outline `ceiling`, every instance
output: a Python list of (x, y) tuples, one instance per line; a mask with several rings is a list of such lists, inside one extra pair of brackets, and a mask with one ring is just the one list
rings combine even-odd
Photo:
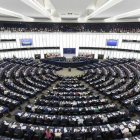
[(31, 22), (63, 22), (82, 23), (111, 22), (139, 22), (140, 20), (140, 0), (88, 0), (0, 0), (0, 21), (19, 21), (24, 22), (22, 21)]

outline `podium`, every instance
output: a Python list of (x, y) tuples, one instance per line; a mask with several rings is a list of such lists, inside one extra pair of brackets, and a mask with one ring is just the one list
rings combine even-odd
[(69, 73), (71, 71), (71, 67), (69, 67), (68, 69)]

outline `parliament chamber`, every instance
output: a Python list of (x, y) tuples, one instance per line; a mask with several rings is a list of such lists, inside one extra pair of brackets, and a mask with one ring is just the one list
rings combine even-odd
[[(4, 58), (0, 62), (0, 76), (1, 80), (0, 87), (0, 115), (1, 119), (0, 128), (0, 133), (1, 139), (9, 139), (46, 140), (51, 139), (58, 140), (85, 140), (90, 139), (95, 140), (124, 139), (122, 138), (139, 139), (140, 135), (140, 121), (139, 117), (140, 107), (140, 80), (139, 82), (140, 74), (139, 75), (140, 67), (140, 61), (133, 59), (128, 59), (124, 58), (120, 59), (108, 59), (102, 60), (85, 65), (83, 65), (82, 74), (75, 76), (64, 76), (57, 73), (58, 66), (41, 62), (30, 58)], [(81, 57), (73, 57), (74, 60), (81, 59)], [(62, 57), (55, 57), (55, 59), (65, 59)], [(93, 60), (93, 58), (83, 58), (84, 59)], [(73, 69), (68, 73), (73, 73)], [(63, 71), (63, 68), (58, 71)]]
[(0, 0), (0, 140), (140, 140), (140, 13), (140, 0)]

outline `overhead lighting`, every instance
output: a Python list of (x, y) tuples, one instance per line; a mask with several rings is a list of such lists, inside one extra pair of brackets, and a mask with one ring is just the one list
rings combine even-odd
[(86, 17), (89, 19), (103, 12), (104, 11), (105, 11), (110, 8), (119, 3), (123, 1), (124, 0), (110, 0), (107, 2), (99, 8), (92, 13), (88, 16)]
[(5, 9), (0, 7), (0, 13), (14, 17), (21, 18), (26, 21), (30, 20), (28, 21), (34, 21), (34, 19), (23, 15), (9, 10)]
[(34, 9), (42, 14), (46, 17), (51, 19), (52, 18), (51, 14), (47, 11), (48, 10), (44, 8), (40, 3), (35, 0), (21, 0), (21, 1)]

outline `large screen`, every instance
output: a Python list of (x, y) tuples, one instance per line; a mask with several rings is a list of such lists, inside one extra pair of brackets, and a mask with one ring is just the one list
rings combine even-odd
[(118, 42), (118, 40), (112, 39), (108, 39), (107, 42), (107, 46), (117, 46)]
[(32, 39), (21, 39), (21, 45), (23, 46), (30, 45), (34, 44), (32, 42)]
[(74, 48), (63, 48), (63, 54), (75, 54), (76, 53), (76, 49)]

